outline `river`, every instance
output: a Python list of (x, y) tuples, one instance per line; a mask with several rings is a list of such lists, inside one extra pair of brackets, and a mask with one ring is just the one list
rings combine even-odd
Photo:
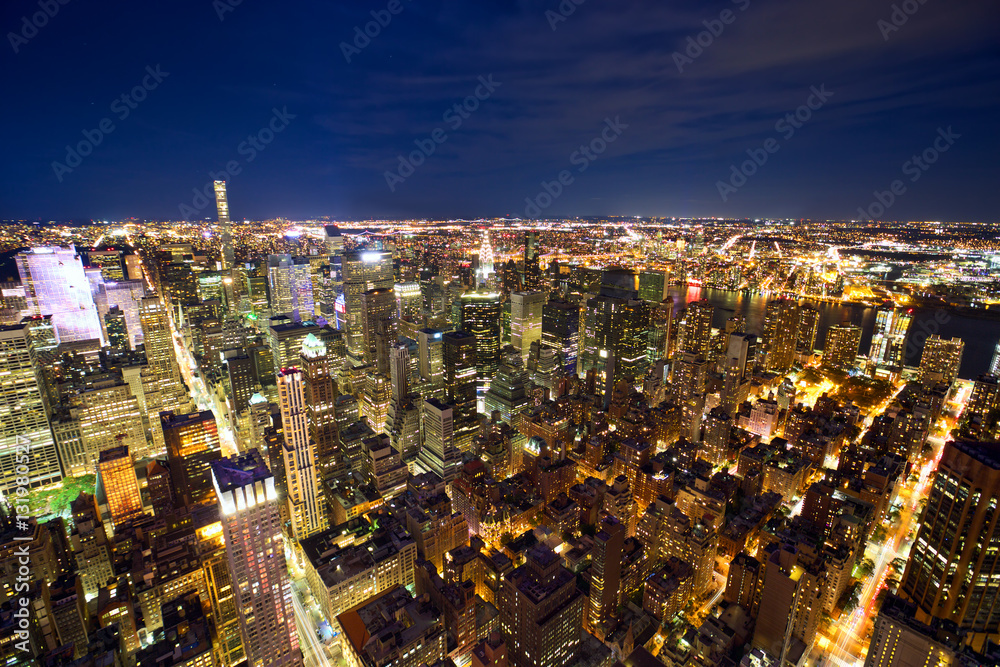
[[(972, 379), (988, 371), (997, 342), (1000, 338), (1000, 321), (974, 318), (943, 310), (915, 308), (906, 355), (906, 365), (918, 366), (925, 336), (936, 333), (942, 338), (958, 337), (963, 339), (965, 346), (960, 372), (960, 378)], [(748, 332), (761, 335), (766, 304), (776, 297), (747, 292), (738, 292), (706, 288), (673, 286), (668, 294), (674, 298), (675, 310), (679, 310), (688, 303), (705, 298), (715, 306), (713, 326), (721, 329), (728, 318), (741, 313), (746, 319)], [(816, 348), (823, 348), (827, 329), (831, 326), (846, 322), (860, 326), (863, 330), (861, 353), (868, 354), (875, 323), (875, 308), (857, 305), (801, 300), (802, 304), (809, 303), (821, 313)]]

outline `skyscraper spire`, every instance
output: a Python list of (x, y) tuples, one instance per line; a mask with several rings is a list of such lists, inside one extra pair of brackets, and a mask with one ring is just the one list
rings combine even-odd
[(489, 237), (489, 232), (484, 229), (483, 236), (483, 240), (479, 251), (481, 280), (482, 283), (487, 283), (490, 276), (494, 274), (494, 256)]

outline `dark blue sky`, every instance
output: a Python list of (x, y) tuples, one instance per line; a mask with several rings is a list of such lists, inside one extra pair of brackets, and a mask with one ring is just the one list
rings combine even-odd
[[(341, 49), (389, 0), (330, 2), (243, 0), (219, 17), (220, 7), (238, 0), (62, 0), (41, 0), (59, 9), (36, 33), (22, 19), (39, 12), (39, 0), (5, 0), (0, 11), (4, 137), (0, 165), (0, 218), (181, 218), (182, 203), (208, 216), (192, 193), (232, 160), (241, 172), (228, 179), (233, 218), (333, 216), (337, 218), (524, 215), (526, 197), (537, 198), (544, 181), (573, 178), (544, 213), (555, 215), (643, 215), (850, 218), (899, 178), (906, 188), (883, 216), (888, 219), (1000, 221), (1000, 130), (1000, 4), (976, 0), (907, 0), (915, 13), (890, 33), (893, 3), (874, 0), (805, 1), (801, 0), (585, 0), (561, 22), (552, 18), (560, 0), (398, 0), (401, 11), (348, 64)], [(439, 127), (446, 136), (421, 166), (391, 191), (384, 175)], [(770, 139), (778, 151), (723, 202), (718, 184)], [(903, 163), (933, 146), (940, 127), (961, 135), (913, 182)], [(480, 75), (501, 84), (453, 130), (457, 116), (444, 113), (478, 89)], [(294, 115), (261, 151), (240, 144), (272, 122), (275, 108)], [(85, 141), (84, 130), (101, 142), (69, 172), (52, 164), (68, 164), (66, 146)], [(605, 151), (592, 159), (573, 152), (599, 138), (608, 119), (621, 121)], [(677, 60), (707, 22), (722, 34), (700, 37), (707, 46), (679, 71)], [(775, 125), (807, 100), (818, 106), (798, 129)], [(132, 109), (114, 101), (145, 81), (152, 90)], [(811, 85), (834, 93), (824, 102), (809, 98)], [(158, 84), (145, 71), (158, 65), (167, 74)]]

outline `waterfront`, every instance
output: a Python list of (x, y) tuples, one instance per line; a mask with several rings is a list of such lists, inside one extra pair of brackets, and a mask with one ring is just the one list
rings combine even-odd
[[(946, 309), (914, 308), (914, 320), (910, 330), (910, 342), (907, 346), (906, 364), (914, 366), (919, 364), (924, 338), (936, 332), (942, 338), (960, 337), (966, 343), (960, 374), (963, 379), (974, 379), (980, 374), (988, 372), (996, 344), (1000, 337), (1000, 321), (969, 317)], [(766, 304), (777, 297), (746, 291), (740, 292), (696, 287), (673, 286), (668, 294), (674, 299), (676, 311), (691, 302), (704, 298), (715, 306), (713, 326), (722, 328), (728, 318), (741, 314), (746, 318), (747, 332), (761, 335)], [(823, 348), (827, 328), (847, 321), (864, 329), (860, 352), (867, 355), (875, 323), (875, 309), (857, 304), (802, 300), (816, 308), (821, 315), (816, 347)]]

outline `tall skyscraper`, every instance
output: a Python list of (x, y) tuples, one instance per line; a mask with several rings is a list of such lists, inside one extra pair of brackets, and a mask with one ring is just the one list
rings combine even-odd
[(116, 529), (125, 521), (142, 513), (143, 506), (133, 460), (128, 447), (123, 445), (102, 451), (99, 456), (97, 467), (100, 482), (107, 500), (111, 522)]
[(348, 352), (359, 359), (364, 356), (364, 310), (362, 306), (362, 294), (372, 289), (391, 289), (395, 283), (393, 268), (392, 253), (378, 250), (357, 250), (343, 253), (343, 285), (345, 301)]
[(869, 372), (875, 376), (900, 372), (905, 361), (904, 356), (909, 328), (913, 318), (912, 310), (904, 310), (895, 308), (892, 304), (887, 304), (880, 307), (876, 313), (876, 321), (869, 353)]
[(964, 343), (961, 338), (955, 337), (950, 340), (943, 340), (935, 334), (928, 337), (923, 348), (920, 365), (921, 374), (924, 383), (933, 383), (942, 382), (946, 384), (951, 384), (958, 378), (964, 351)]
[(286, 500), (290, 517), (293, 537), (300, 540), (323, 530), (328, 526), (320, 487), (315, 446), (310, 436), (305, 395), (305, 377), (300, 369), (287, 369), (278, 375), (279, 402), (283, 429), (282, 458), (284, 463)]
[(714, 307), (706, 298), (689, 304), (687, 310), (678, 325), (677, 350), (699, 354), (708, 359), (711, 353), (711, 344), (712, 322), (714, 314)]
[(774, 543), (769, 545), (765, 563), (759, 613), (751, 646), (764, 650), (780, 665), (787, 664), (789, 654), (793, 653), (795, 644), (801, 645), (803, 649), (813, 643), (823, 610), (824, 578), (825, 572), (814, 568), (792, 545)]
[(73, 247), (37, 247), (17, 254), (15, 258), (30, 312), (34, 315), (51, 315), (60, 343), (88, 340), (105, 340), (90, 283), (85, 272), (80, 256)]
[(462, 453), (471, 450), (473, 440), (478, 429), (477, 400), (476, 338), (465, 331), (454, 331), (443, 334), (443, 354), (444, 378), (448, 404), (454, 408), (455, 434), (456, 445)]
[(452, 406), (432, 398), (423, 402), (423, 422), (424, 434), (419, 459), (424, 468), (435, 473), (446, 482), (451, 482), (458, 476), (461, 465), (461, 453), (456, 445), (454, 437), (454, 410)]
[(214, 187), (217, 209), (217, 218), (221, 233), (222, 251), (222, 260), (224, 269), (232, 269), (235, 264), (231, 233), (231, 225), (229, 215), (229, 210), (226, 187), (226, 182), (218, 180), (214, 182)]
[(502, 307), (499, 294), (493, 293), (474, 292), (461, 295), (461, 329), (475, 338), (476, 350), (477, 391), (479, 397), (484, 395), (498, 368), (500, 359), (501, 323)]
[(853, 325), (837, 325), (830, 327), (827, 331), (822, 361), (823, 365), (827, 367), (847, 371), (856, 369), (855, 361), (859, 352), (862, 333), (861, 328)]
[(274, 479), (257, 449), (246, 453), (214, 462), (212, 466), (213, 483), (219, 503), (226, 550), (247, 662), (252, 667), (303, 665), (293, 612), (291, 584), (288, 576), (281, 530), (281, 515)]
[(397, 305), (394, 290), (390, 288), (378, 288), (364, 292), (361, 296), (361, 306), (363, 311), (362, 326), (364, 346), (363, 353), (364, 359), (367, 363), (375, 365), (380, 373), (388, 374), (388, 349), (397, 342), (397, 324), (396, 319)]
[(534, 231), (530, 231), (525, 234), (524, 261), (524, 271), (523, 288), (527, 291), (534, 291), (547, 289), (544, 278), (541, 271), (540, 265), (538, 239), (538, 234)]
[(753, 372), (753, 366), (758, 344), (757, 337), (752, 334), (733, 333), (729, 335), (725, 359), (724, 387), (722, 394), (722, 404), (727, 413), (731, 416), (736, 416), (737, 408), (748, 398)]
[(592, 369), (604, 374), (610, 357), (614, 358), (612, 383), (628, 377), (638, 380), (644, 375), (647, 366), (646, 347), (650, 316), (649, 304), (638, 299), (635, 287), (635, 275), (630, 271), (618, 267), (603, 271), (599, 295), (586, 301), (585, 326), (581, 343), (582, 368), (577, 368), (581, 374)]
[(418, 453), (420, 444), (419, 410), (415, 402), (416, 394), (410, 394), (409, 381), (411, 365), (409, 347), (401, 344), (390, 348), (390, 363), (391, 395), (385, 430), (393, 447), (400, 455), (408, 460)]
[(505, 576), (498, 591), (497, 604), (500, 614), (500, 627), (508, 641), (509, 661), (515, 667), (561, 667), (572, 664), (579, 656), (585, 598), (575, 585), (575, 575), (563, 566), (561, 558), (546, 546), (539, 544), (528, 551), (525, 563)]
[(419, 374), (422, 380), (429, 383), (434, 387), (443, 386), (445, 381), (443, 350), (444, 344), (442, 332), (435, 329), (428, 328), (418, 331)]
[(333, 366), (326, 345), (313, 334), (308, 334), (302, 344), (301, 357), (301, 365), (305, 386), (305, 399), (310, 440), (315, 448), (316, 460), (320, 469), (317, 477), (321, 480), (330, 472), (341, 469), (343, 465), (343, 457), (337, 448), (338, 427), (336, 417), (336, 401), (338, 393), (332, 374)]
[(623, 552), (627, 529), (626, 525), (612, 516), (602, 522), (594, 538), (594, 547), (592, 557), (592, 569), (589, 602), (586, 613), (587, 625), (600, 636), (603, 636), (616, 616), (620, 598), (620, 588), (622, 584), (622, 566)]
[(130, 349), (129, 338), (124, 313), (116, 306), (111, 308), (104, 317), (104, 323), (108, 345), (113, 349), (119, 352), (124, 352)]
[(166, 411), (160, 414), (159, 419), (164, 439), (173, 482), (179, 499), (184, 505), (210, 503), (213, 499), (210, 465), (221, 456), (218, 428), (213, 411), (207, 410), (179, 415)]
[(268, 276), (271, 312), (275, 315), (284, 315), (295, 321), (310, 321), (315, 319), (315, 307), (310, 266), (307, 258), (296, 257), (286, 254), (268, 255)]
[(797, 337), (796, 348), (797, 355), (811, 355), (816, 346), (819, 322), (819, 311), (813, 306), (807, 305), (800, 307), (800, 318)]
[(547, 293), (538, 291), (534, 292), (514, 292), (510, 294), (511, 306), (511, 345), (520, 351), (523, 359), (527, 357), (532, 343), (541, 339), (542, 329), (543, 309), (547, 300)]
[(937, 472), (932, 483), (917, 535), (898, 592), (901, 597), (917, 604), (917, 620), (927, 623), (936, 618), (954, 621), (960, 628), (980, 637), (1000, 631), (1000, 581), (991, 575), (997, 558), (993, 545), (1000, 544), (1000, 513), (996, 510), (1000, 501), (1000, 444), (954, 440), (945, 444)]
[[(161, 400), (157, 408), (165, 410), (176, 409), (188, 401), (187, 390), (182, 379), (175, 353), (174, 342), (166, 309), (157, 296), (149, 296), (142, 299), (140, 305), (140, 322), (143, 333), (143, 340), (149, 372), (155, 377), (154, 383), (161, 396)], [(149, 411), (153, 412), (154, 406), (148, 406)]]
[(769, 302), (765, 308), (764, 329), (759, 354), (762, 368), (767, 371), (783, 374), (788, 372), (794, 361), (799, 337), (800, 311), (798, 304), (794, 301), (782, 299)]
[(577, 367), (580, 350), (580, 306), (571, 302), (553, 300), (543, 305), (542, 319), (541, 342), (546, 346), (559, 352), (562, 364), (566, 375), (571, 377), (577, 375)]
[(31, 333), (33, 321), (45, 325), (44, 317), (18, 324), (0, 327), (0, 401), (5, 407), (3, 417), (0, 421), (0, 490), (5, 495), (13, 493), (21, 484), (16, 480), (24, 475), (17, 466), (25, 463), (24, 456), (29, 457), (27, 462), (29, 487), (43, 486), (60, 481), (62, 476), (57, 448), (53, 439), (43, 395), (40, 371), (36, 363), (37, 351)]

